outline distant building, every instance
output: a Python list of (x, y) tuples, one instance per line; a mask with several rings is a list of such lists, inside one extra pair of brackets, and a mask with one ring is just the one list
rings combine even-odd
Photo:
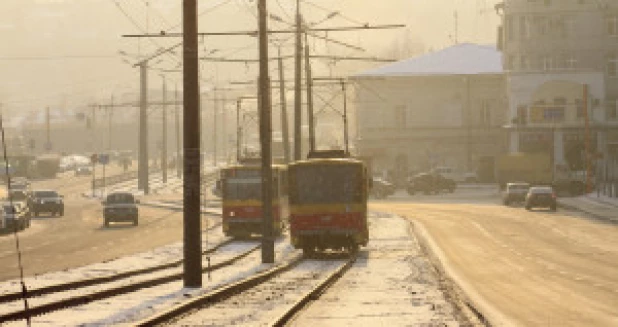
[[(591, 151), (597, 160), (597, 175), (606, 175), (615, 170), (618, 151), (618, 0), (507, 0), (496, 7), (503, 18), (499, 36), (500, 47), (504, 54), (504, 67), (507, 74), (507, 93), (509, 97), (509, 151), (514, 152), (546, 152), (552, 155), (554, 167), (575, 170), (584, 170), (585, 164), (586, 116), (590, 123), (589, 134)], [(587, 111), (584, 110), (584, 84), (588, 87)]]
[(356, 146), (360, 155), (373, 157), (374, 174), (389, 171), (400, 179), (410, 172), (425, 170), (438, 166), (447, 166), (460, 171), (478, 171), (484, 180), (493, 179), (493, 157), (505, 152), (507, 143), (503, 127), (506, 121), (507, 101), (501, 54), (495, 47), (471, 44), (460, 44), (442, 50), (388, 65), (352, 76), (356, 86), (357, 130), (358, 134)]

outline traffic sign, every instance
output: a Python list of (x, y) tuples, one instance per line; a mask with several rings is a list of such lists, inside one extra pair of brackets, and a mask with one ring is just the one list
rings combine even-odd
[(95, 152), (95, 154), (92, 154), (91, 157), (91, 163), (93, 163), (93, 164), (97, 162), (98, 160), (98, 156)]
[(109, 155), (107, 154), (99, 154), (98, 157), (98, 162), (103, 165), (107, 165), (109, 162)]

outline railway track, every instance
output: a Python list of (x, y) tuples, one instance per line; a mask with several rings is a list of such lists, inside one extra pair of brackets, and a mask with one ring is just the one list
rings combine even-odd
[[(289, 321), (344, 275), (356, 260), (358, 254), (320, 258), (320, 260), (308, 260), (299, 254), (284, 263), (264, 272), (257, 274), (235, 283), (223, 287), (179, 305), (159, 314), (134, 324), (138, 326), (169, 325), (200, 325), (209, 324), (224, 325), (241, 324), (282, 326)], [(251, 309), (255, 303), (255, 312), (246, 312), (247, 308)]]
[[(6, 309), (0, 309), (0, 324), (12, 321), (24, 320), (28, 318), (78, 306), (133, 292), (182, 279), (183, 274), (180, 268), (184, 260), (177, 261), (111, 276), (94, 278), (54, 285), (28, 291), (28, 297), (43, 304), (31, 306), (28, 311), (22, 309), (10, 311), (9, 307), (17, 307), (21, 305), (22, 296), (21, 292), (0, 295), (0, 308), (4, 307)], [(247, 248), (240, 253), (212, 265), (208, 263), (203, 269), (203, 273), (212, 272), (234, 264), (257, 250), (260, 246), (256, 244), (247, 244)], [(204, 256), (212, 254), (233, 243), (231, 239), (226, 240), (203, 252)], [(70, 293), (82, 293), (73, 295), (64, 295), (63, 292)], [(58, 298), (46, 301), (45, 297), (51, 297)]]

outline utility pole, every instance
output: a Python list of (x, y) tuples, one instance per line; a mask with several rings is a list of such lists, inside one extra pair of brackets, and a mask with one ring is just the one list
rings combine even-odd
[(300, 0), (296, 0), (296, 36), (295, 59), (295, 84), (294, 123), (294, 160), (296, 161), (301, 160), (302, 152), (302, 135), (301, 131), (302, 125), (302, 114), (301, 107), (302, 103), (301, 92), (301, 83), (302, 75), (301, 71), (302, 67), (301, 59), (302, 53), (302, 45), (301, 28), (302, 20), (300, 12)]
[(184, 113), (183, 119), (184, 127), (183, 133), (184, 143), (184, 184), (183, 207), (183, 228), (184, 236), (183, 241), (184, 245), (183, 249), (184, 259), (183, 263), (184, 273), (183, 279), (185, 288), (202, 288), (201, 213), (200, 207), (201, 193), (200, 130), (200, 102), (197, 28), (198, 28), (197, 9), (197, 0), (183, 0), (183, 69), (184, 91), (183, 97)]
[(161, 164), (162, 175), (162, 179), (163, 183), (167, 183), (167, 123), (167, 89), (165, 75), (162, 75), (163, 81), (162, 90), (163, 88), (162, 103), (163, 101), (162, 108), (162, 141)]
[(51, 146), (50, 129), (50, 108), (48, 107), (46, 107), (46, 144), (45, 146), (47, 151), (51, 150)]
[(279, 78), (281, 82), (279, 83), (280, 89), (280, 96), (281, 108), (280, 106), (281, 124), (282, 138), (284, 154), (284, 162), (289, 165), (290, 161), (290, 152), (289, 133), (288, 122), (287, 105), (285, 89), (285, 80), (284, 73), (283, 60), (281, 56), (281, 46), (279, 46), (278, 51), (278, 62)]
[(343, 111), (344, 133), (344, 137), (345, 153), (349, 155), (349, 134), (348, 126), (347, 105), (347, 95), (346, 82), (343, 80), (341, 80), (341, 84), (343, 95)]
[(148, 61), (143, 61), (138, 64), (140, 69), (140, 102), (139, 125), (139, 137), (138, 146), (139, 150), (138, 163), (138, 188), (144, 192), (144, 194), (149, 194), (149, 166), (148, 162), (149, 158), (148, 151), (148, 122), (147, 115), (148, 104), (147, 83), (148, 79), (147, 74), (147, 69)]
[(177, 178), (181, 178), (182, 168), (181, 170), (182, 165), (181, 156), (181, 146), (179, 117), (178, 94), (179, 96), (178, 88), (176, 84), (175, 89), (175, 109), (174, 113), (175, 117), (175, 124), (176, 146), (176, 164)]
[(218, 102), (218, 98), (217, 89), (215, 86), (213, 97), (214, 102), (213, 107), (213, 166), (216, 167), (217, 165), (217, 120)]
[(586, 169), (585, 190), (586, 194), (592, 192), (592, 181), (591, 177), (592, 169), (592, 158), (590, 130), (590, 119), (588, 109), (589, 106), (588, 101), (589, 103), (588, 85), (584, 83), (583, 88), (583, 108), (585, 120), (585, 165)]
[(237, 129), (236, 142), (236, 156), (237, 162), (240, 162), (241, 158), (241, 133), (240, 116), (240, 112), (241, 108), (242, 98), (238, 98), (237, 100), (236, 117), (236, 125)]
[(274, 247), (273, 228), (272, 205), (272, 168), (271, 145), (272, 132), (271, 109), (268, 46), (268, 36), (266, 0), (258, 0), (259, 44), (259, 56), (260, 60), (259, 77), (259, 100), (260, 133), (262, 168), (262, 202), (263, 224), (262, 251), (262, 263), (274, 263)]
[(114, 97), (112, 93), (110, 106), (108, 109), (108, 151), (112, 151), (112, 122), (114, 103)]
[(311, 69), (309, 48), (308, 39), (307, 33), (305, 33), (305, 61), (306, 81), (307, 103), (307, 115), (309, 134), (310, 151), (314, 151), (316, 149), (315, 138), (315, 132), (313, 108), (313, 96), (312, 92), (313, 85)]

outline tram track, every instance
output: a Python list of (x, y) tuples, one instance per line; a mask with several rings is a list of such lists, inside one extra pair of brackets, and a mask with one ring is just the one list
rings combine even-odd
[[(309, 289), (296, 297), (291, 305), (286, 305), (283, 312), (278, 312), (275, 319), (265, 319), (269, 325), (282, 326), (300, 312), (310, 303), (342, 277), (357, 259), (357, 254), (347, 255), (345, 259), (339, 257), (322, 260), (310, 260), (299, 254), (272, 268), (232, 284), (227, 285), (174, 307), (157, 315), (148, 318), (134, 324), (136, 326), (171, 325), (179, 324), (186, 325), (199, 325), (204, 323), (199, 320), (200, 312), (209, 317), (212, 310), (232, 310), (237, 307), (237, 303), (244, 303), (243, 297), (254, 298), (251, 300), (264, 303), (268, 303), (273, 295), (274, 290), (281, 292), (281, 296), (293, 285), (295, 289)], [(316, 276), (320, 275), (319, 279), (316, 283)], [(252, 324), (258, 323), (256, 319)]]
[[(176, 270), (183, 263), (183, 259), (172, 262), (111, 276), (94, 278), (65, 283), (31, 290), (27, 293), (29, 298), (39, 298), (56, 294), (83, 290), (88, 287), (103, 287), (101, 289), (72, 296), (68, 296), (39, 305), (31, 306), (28, 311), (20, 310), (0, 313), (0, 324), (11, 321), (21, 320), (86, 304), (160, 285), (183, 279), (183, 272), (173, 271), (166, 273), (165, 270)], [(212, 265), (208, 265), (202, 269), (202, 273), (209, 273), (232, 265), (253, 253), (261, 246), (257, 244), (237, 255)], [(4, 306), (15, 303), (23, 298), (20, 292), (0, 295), (0, 303)], [(203, 252), (203, 256), (212, 254), (233, 243), (233, 239), (228, 239)], [(140, 280), (122, 285), (112, 285), (106, 288), (106, 284), (122, 282), (135, 277)], [(152, 274), (158, 275), (154, 277), (147, 277)]]

